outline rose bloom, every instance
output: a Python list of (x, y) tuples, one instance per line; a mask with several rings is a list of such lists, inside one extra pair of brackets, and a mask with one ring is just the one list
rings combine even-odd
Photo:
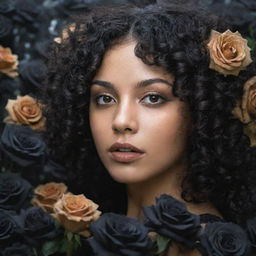
[(61, 183), (52, 182), (42, 185), (37, 186), (34, 191), (35, 196), (31, 202), (34, 205), (38, 206), (42, 208), (46, 211), (50, 213), (53, 213), (53, 207), (56, 202), (63, 196), (63, 194), (67, 192), (67, 186), (63, 183)]
[(43, 128), (44, 126), (45, 120), (42, 114), (42, 105), (30, 96), (26, 95), (27, 96), (18, 96), (16, 100), (13, 100), (9, 99), (5, 108), (9, 114), (4, 120), (4, 122), (17, 124), (28, 125), (33, 129), (38, 130)]
[(254, 76), (245, 83), (244, 88), (244, 93), (241, 101), (237, 102), (237, 104), (233, 111), (233, 113), (234, 117), (238, 118), (242, 123), (246, 124), (244, 128), (244, 131), (246, 135), (250, 138), (251, 146), (255, 146), (256, 144), (256, 125), (255, 121), (256, 117), (256, 76)]
[(90, 224), (98, 219), (101, 213), (98, 209), (98, 205), (84, 196), (83, 194), (78, 195), (74, 195), (70, 193), (66, 193), (57, 202), (54, 206), (54, 212), (53, 217), (55, 217), (65, 229), (74, 233), (77, 233), (83, 236), (88, 237), (90, 236), (89, 227)]
[(209, 68), (217, 71), (225, 75), (233, 75), (237, 76), (241, 70), (245, 69), (252, 61), (250, 54), (250, 49), (247, 44), (247, 40), (243, 38), (238, 31), (234, 33), (228, 30), (223, 33), (222, 34), (214, 30), (212, 30), (209, 42), (207, 46), (209, 50), (211, 59)]
[(0, 72), (12, 78), (17, 77), (18, 75), (17, 69), (18, 63), (18, 56), (13, 54), (10, 48), (5, 48), (1, 46), (0, 47)]

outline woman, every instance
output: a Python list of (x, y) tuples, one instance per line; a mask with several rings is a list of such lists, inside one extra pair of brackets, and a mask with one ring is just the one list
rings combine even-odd
[[(103, 211), (110, 211), (125, 214), (130, 217), (138, 218), (144, 216), (141, 207), (154, 204), (155, 198), (163, 194), (168, 194), (184, 203), (190, 212), (201, 216), (201, 222), (206, 223), (220, 218), (229, 221), (242, 224), (254, 213), (253, 191), (255, 187), (253, 173), (255, 169), (255, 147), (251, 146), (252, 140), (244, 133), (245, 123), (241, 115), (240, 103), (244, 90), (244, 84), (255, 74), (255, 65), (251, 59), (251, 54), (246, 42), (239, 34), (229, 31), (230, 27), (208, 13), (184, 7), (161, 5), (156, 4), (140, 8), (128, 6), (94, 10), (85, 17), (79, 17), (61, 43), (57, 44), (50, 58), (48, 86), (45, 91), (48, 142), (50, 151), (57, 161), (64, 163), (70, 171), (70, 177), (83, 186), (83, 193), (98, 203)], [(182, 255), (181, 248), (174, 244), (171, 255)], [(187, 250), (188, 255), (197, 254), (194, 250)]]

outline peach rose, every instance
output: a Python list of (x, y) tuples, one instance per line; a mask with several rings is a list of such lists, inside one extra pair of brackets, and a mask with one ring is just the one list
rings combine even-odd
[(241, 122), (245, 124), (244, 131), (246, 135), (250, 138), (251, 146), (255, 146), (256, 144), (256, 76), (255, 76), (251, 78), (244, 84), (244, 91), (243, 95), (242, 100), (238, 101), (236, 106), (232, 112), (235, 118), (238, 118)]
[(63, 194), (67, 192), (67, 186), (63, 183), (50, 182), (43, 185), (39, 185), (39, 186), (35, 188), (34, 192), (35, 196), (32, 200), (31, 202), (32, 204), (42, 208), (46, 211), (50, 213), (53, 213), (53, 206), (63, 195)]
[(225, 75), (233, 75), (237, 76), (241, 70), (245, 69), (252, 61), (250, 54), (250, 49), (247, 44), (247, 40), (243, 38), (238, 31), (234, 33), (229, 30), (225, 31), (224, 33), (220, 33), (214, 30), (212, 30), (209, 42), (207, 45), (209, 50), (211, 61), (210, 59), (210, 64), (209, 68), (217, 71)]
[(5, 74), (10, 77), (13, 78), (18, 76), (17, 68), (18, 64), (18, 56), (13, 54), (10, 48), (5, 48), (1, 46), (0, 47), (0, 72)]
[(42, 104), (38, 103), (36, 100), (31, 97), (27, 95), (25, 96), (18, 96), (16, 100), (13, 100), (9, 99), (5, 108), (9, 114), (4, 120), (4, 122), (8, 123), (12, 123), (25, 125), (29, 125), (31, 128), (36, 130), (45, 128), (44, 127), (45, 122), (45, 118), (42, 115)]
[(89, 227), (90, 223), (97, 220), (100, 216), (101, 212), (97, 210), (99, 206), (92, 201), (88, 199), (82, 194), (78, 195), (74, 195), (70, 193), (62, 195), (62, 198), (57, 201), (54, 206), (54, 212), (53, 216), (58, 220), (65, 229), (74, 233), (77, 233), (83, 236), (88, 237), (90, 236)]

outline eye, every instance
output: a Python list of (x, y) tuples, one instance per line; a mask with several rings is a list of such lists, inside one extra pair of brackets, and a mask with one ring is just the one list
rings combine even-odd
[(161, 104), (165, 102), (166, 100), (165, 98), (158, 94), (149, 94), (145, 96), (142, 100), (147, 104), (155, 105), (157, 104)]
[(111, 104), (112, 100), (114, 100), (111, 96), (105, 95), (100, 95), (96, 97), (95, 100), (98, 105), (102, 105)]

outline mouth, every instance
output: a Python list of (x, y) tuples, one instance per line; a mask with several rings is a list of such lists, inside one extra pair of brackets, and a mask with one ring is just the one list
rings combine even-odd
[(131, 144), (127, 143), (115, 143), (110, 147), (109, 152), (110, 158), (115, 161), (123, 163), (127, 163), (132, 162), (141, 158), (145, 155), (145, 152)]

